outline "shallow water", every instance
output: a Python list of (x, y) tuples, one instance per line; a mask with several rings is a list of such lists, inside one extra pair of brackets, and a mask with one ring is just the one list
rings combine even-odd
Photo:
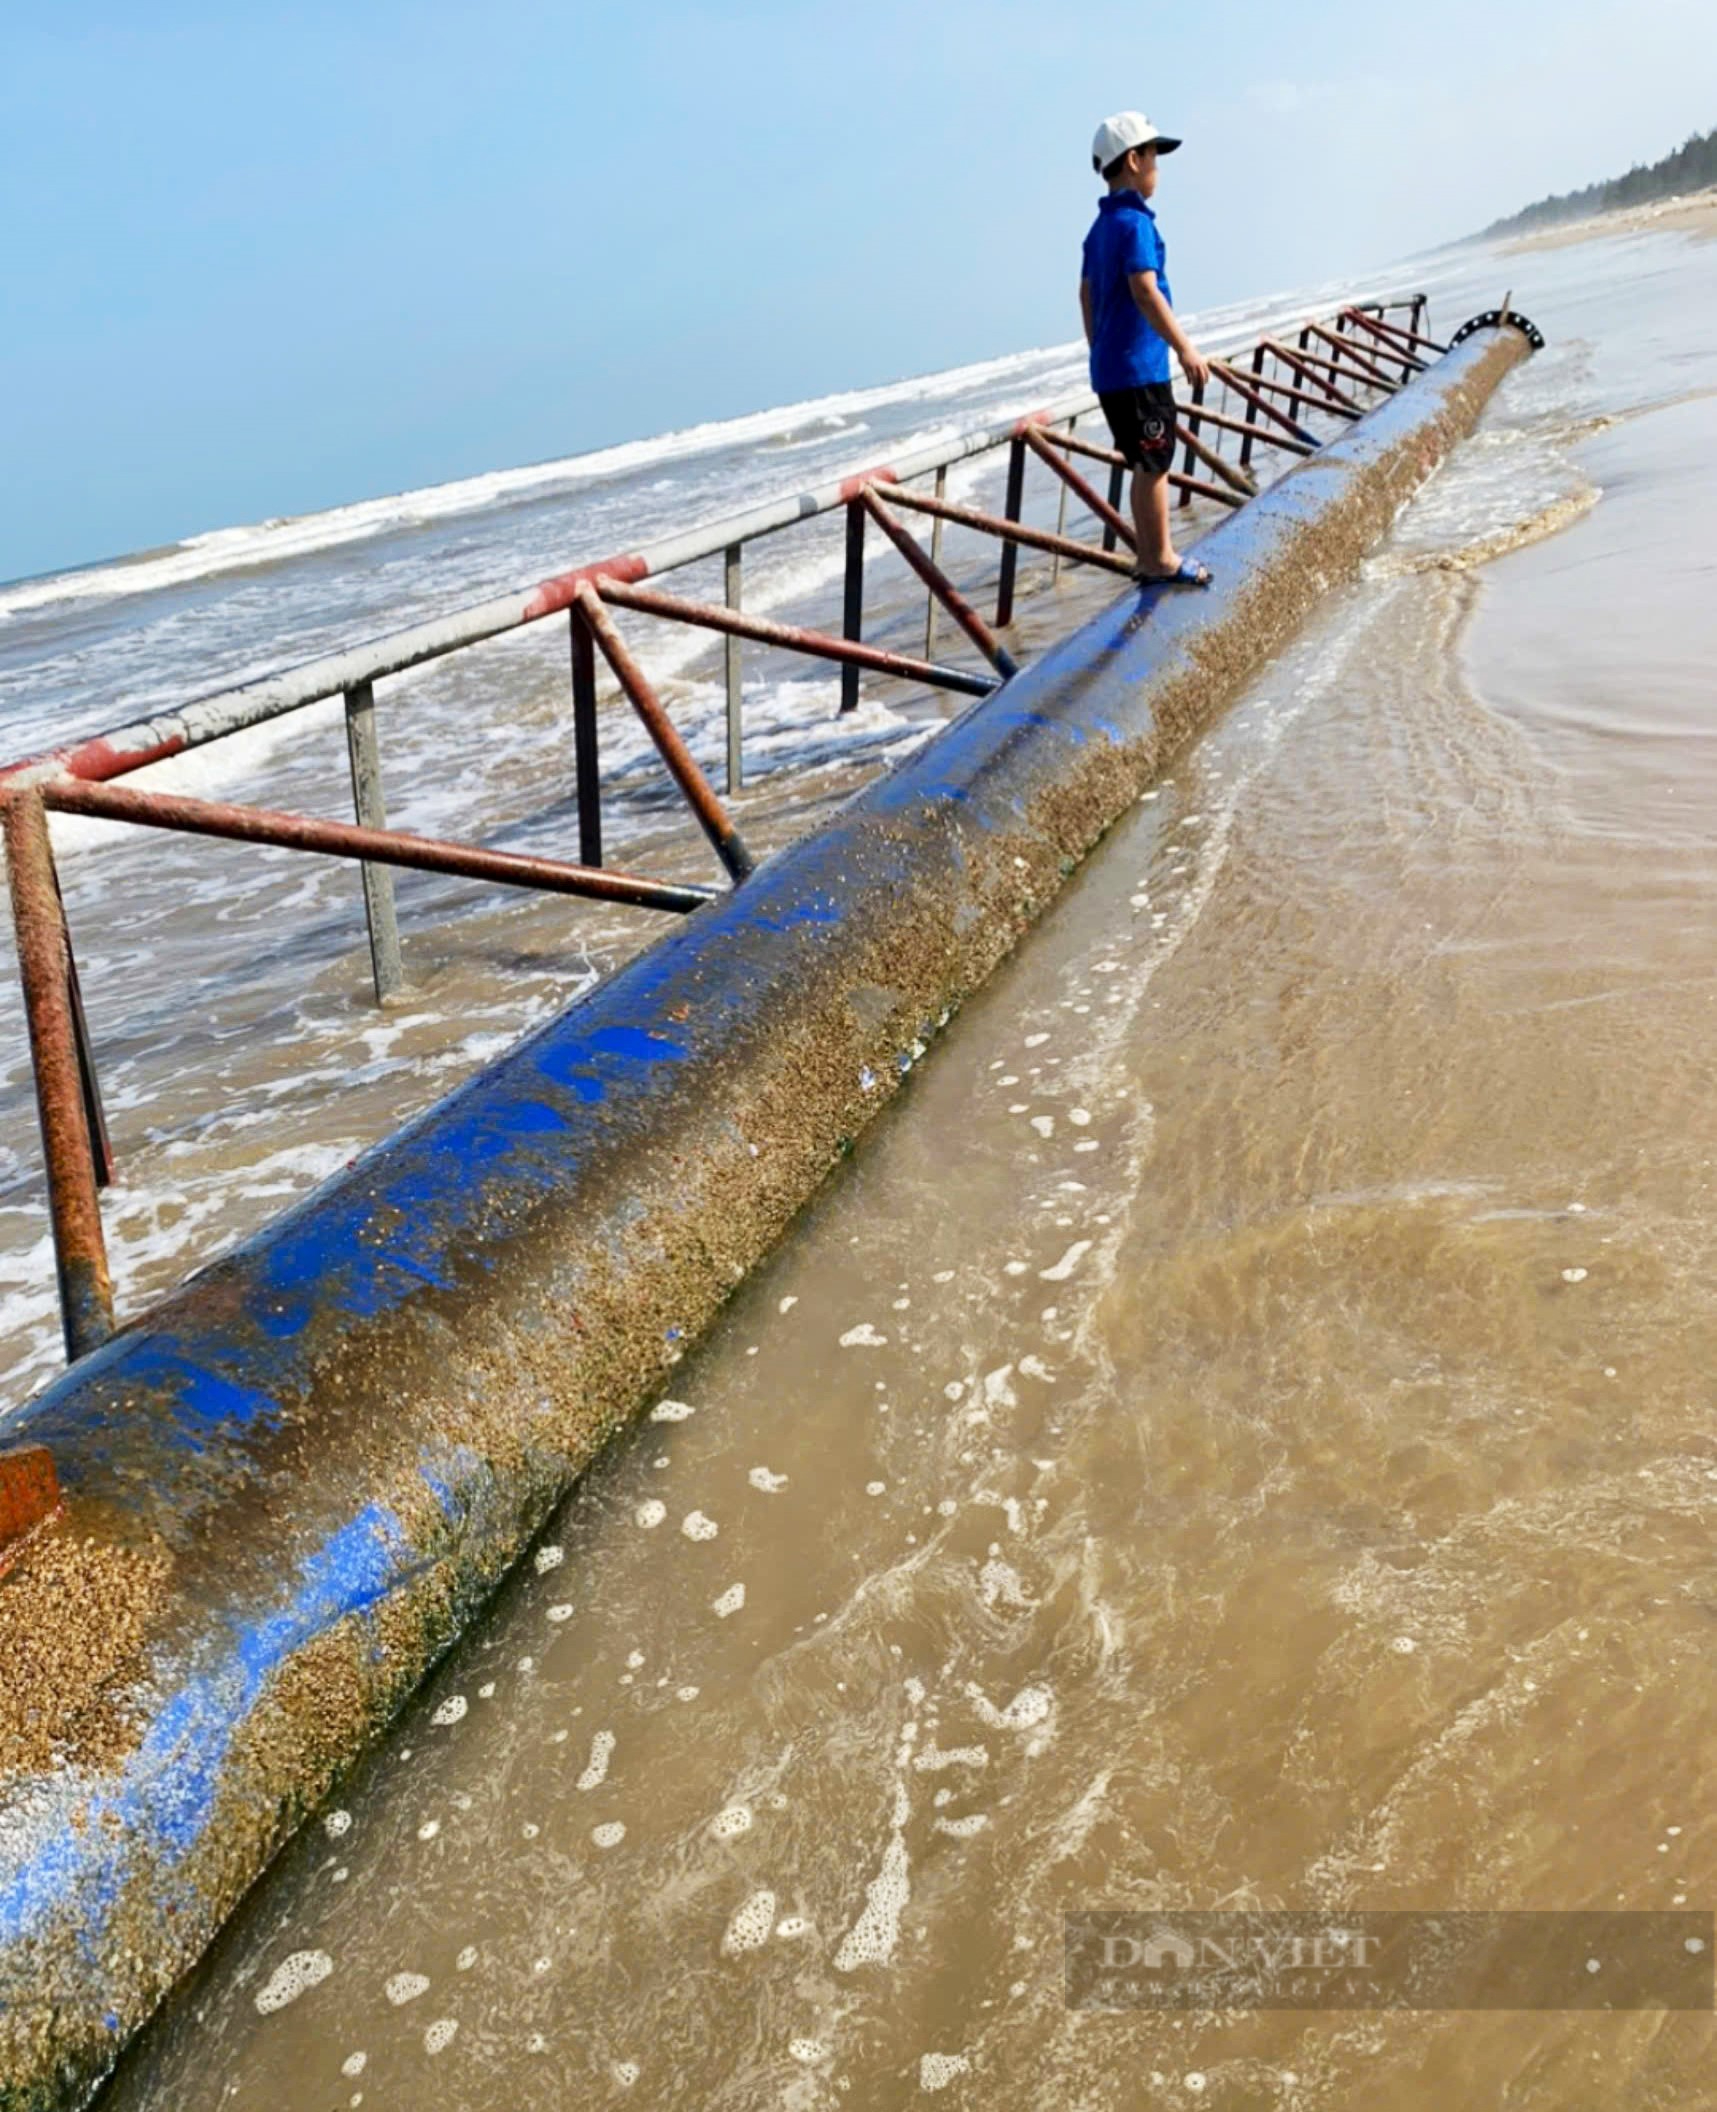
[(1002, 2107), (1683, 2107), (1712, 2102), (1710, 2015), (1084, 2015), (1063, 2007), (1060, 1916), (1077, 1907), (1563, 1908), (1714, 1903), (1713, 1562), (1717, 756), (1708, 675), (1717, 638), (1716, 358), (1717, 292), (1691, 244), (1663, 235), (1557, 253), (1515, 297), (1552, 335), (1350, 593), (1133, 811), (677, 1375), (672, 1398), (601, 1463), (385, 1744), (289, 1850), (111, 2090), (117, 2107), (890, 2106), (919, 2100)]

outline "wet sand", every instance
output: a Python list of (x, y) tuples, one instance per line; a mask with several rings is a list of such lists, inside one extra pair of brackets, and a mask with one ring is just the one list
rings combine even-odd
[(597, 1468), (387, 1742), (290, 1849), (114, 2084), (108, 2106), (858, 2106), (1435, 2108), (1694, 2107), (1713, 2102), (1711, 2014), (1092, 2014), (1063, 2006), (1060, 1917), (1080, 1907), (1649, 1908), (1716, 1900), (1715, 1564), (1717, 775), (1708, 675), (1717, 638), (1713, 296), (1691, 247), (1665, 244), (1523, 298), (1553, 337), (1352, 593), (1137, 807), (676, 1377), (671, 1397)]

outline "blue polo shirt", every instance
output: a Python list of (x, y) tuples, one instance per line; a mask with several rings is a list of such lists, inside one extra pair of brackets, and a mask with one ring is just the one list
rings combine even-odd
[(1166, 251), (1151, 208), (1136, 191), (1118, 189), (1099, 200), (1098, 216), (1084, 242), (1082, 278), (1091, 286), (1093, 318), (1089, 373), (1094, 391), (1109, 394), (1147, 383), (1167, 383), (1170, 378), (1169, 346), (1138, 309), (1128, 282), (1129, 273), (1154, 270), (1163, 298), (1173, 304), (1165, 267)]

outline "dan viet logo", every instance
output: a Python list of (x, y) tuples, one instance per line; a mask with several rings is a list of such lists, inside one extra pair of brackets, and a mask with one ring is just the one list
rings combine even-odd
[(1100, 2010), (1395, 2009), (1401, 2010), (1508, 2009), (1713, 2010), (1713, 1916), (1707, 1912), (1363, 1912), (1336, 1916), (1308, 1911), (1094, 1912), (1068, 1914), (1064, 1926), (1065, 1993), (1069, 2007)]

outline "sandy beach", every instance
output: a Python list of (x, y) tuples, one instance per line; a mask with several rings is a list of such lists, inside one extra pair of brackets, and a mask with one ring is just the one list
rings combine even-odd
[(1686, 231), (1708, 237), (1717, 233), (1717, 186), (1635, 207), (1615, 210), (1527, 232), (1502, 244), (1503, 254), (1521, 254), (1556, 249), (1595, 239), (1647, 231)]

